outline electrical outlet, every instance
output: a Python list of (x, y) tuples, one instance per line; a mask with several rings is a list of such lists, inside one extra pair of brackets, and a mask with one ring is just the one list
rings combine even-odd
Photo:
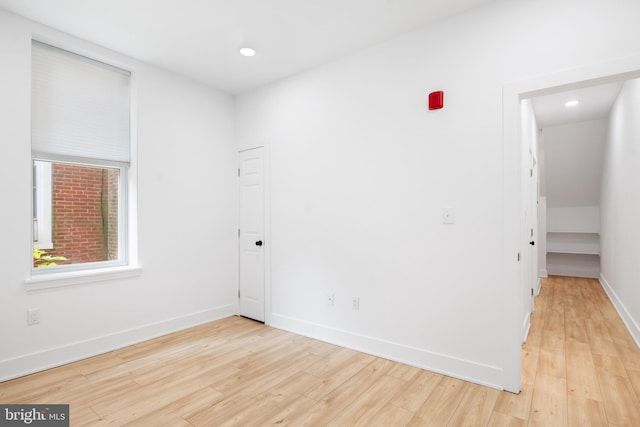
[(334, 299), (334, 295), (333, 293), (329, 293), (328, 292), (326, 301), (328, 306), (333, 306), (335, 301)]
[(455, 212), (454, 208), (443, 208), (442, 211), (441, 215), (442, 223), (445, 224), (454, 224), (455, 222)]
[(33, 309), (28, 309), (27, 314), (27, 324), (30, 326), (40, 323), (41, 318), (40, 315), (40, 309), (38, 308), (31, 308)]
[(352, 309), (355, 310), (359, 310), (359, 308), (360, 302), (359, 297), (352, 297)]

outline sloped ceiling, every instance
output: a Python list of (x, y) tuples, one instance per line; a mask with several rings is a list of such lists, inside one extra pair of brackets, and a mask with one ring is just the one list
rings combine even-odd
[(562, 207), (599, 206), (600, 200), (600, 194), (604, 153), (607, 136), (608, 122), (607, 118), (588, 121), (548, 127), (543, 129), (542, 134), (545, 150), (546, 186), (547, 206), (551, 208)]
[[(533, 98), (532, 103), (538, 127), (542, 129), (540, 145), (543, 152), (538, 154), (543, 160), (541, 173), (541, 195), (546, 196), (548, 207), (599, 206), (603, 161), (607, 137), (608, 119), (612, 107), (622, 87), (623, 81), (584, 88), (560, 92)], [(569, 101), (579, 101), (578, 105), (571, 107), (564, 105)]]

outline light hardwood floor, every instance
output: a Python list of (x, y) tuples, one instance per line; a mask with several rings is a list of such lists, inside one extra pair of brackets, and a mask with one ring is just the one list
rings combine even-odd
[(264, 426), (268, 425), (395, 426), (640, 426), (640, 353), (597, 280), (554, 277), (544, 281), (536, 306), (529, 338), (523, 349), (523, 391), (517, 395), (484, 387), (281, 331), (238, 317), (221, 320), (68, 365), (0, 384), (0, 403), (70, 403), (72, 426), (128, 425), (141, 426)]

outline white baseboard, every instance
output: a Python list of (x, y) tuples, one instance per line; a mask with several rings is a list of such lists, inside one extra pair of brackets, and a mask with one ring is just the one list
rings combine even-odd
[(638, 347), (640, 347), (640, 327), (636, 321), (631, 315), (625, 306), (619, 298), (605, 277), (601, 273), (599, 279), (601, 285), (623, 321), (625, 325)]
[(599, 277), (599, 273), (597, 271), (587, 272), (579, 269), (565, 268), (559, 269), (552, 269), (549, 274), (556, 276), (572, 277), (585, 278), (591, 278), (596, 279)]
[(101, 354), (174, 332), (234, 315), (236, 310), (233, 304), (186, 315), (98, 337), (53, 348), (0, 361), (0, 382), (59, 366)]
[(547, 269), (540, 269), (539, 272), (539, 276), (542, 278), (548, 278), (548, 273)]
[[(534, 296), (538, 296), (541, 290), (541, 278), (539, 277), (535, 286), (534, 292)], [(548, 276), (544, 276), (545, 278)]]
[(424, 369), (430, 371), (493, 388), (503, 390), (502, 384), (504, 375), (503, 369), (472, 361), (404, 345), (329, 327), (273, 313), (272, 312), (270, 326), (354, 350)]

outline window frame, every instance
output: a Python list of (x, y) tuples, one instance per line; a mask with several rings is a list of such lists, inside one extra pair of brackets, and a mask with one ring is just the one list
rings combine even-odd
[[(119, 172), (118, 195), (118, 260), (112, 260), (64, 265), (42, 268), (34, 268), (32, 252), (36, 247), (33, 241), (34, 227), (31, 227), (31, 250), (29, 256), (29, 275), (24, 281), (27, 291), (105, 281), (122, 278), (140, 276), (142, 269), (137, 260), (137, 142), (137, 117), (135, 113), (137, 104), (137, 76), (134, 67), (127, 63), (83, 49), (79, 49), (65, 42), (34, 34), (31, 40), (42, 43), (127, 71), (129, 75), (129, 162), (124, 162), (40, 153), (30, 150), (31, 164), (35, 161), (43, 161), (55, 163), (63, 163), (102, 168), (117, 168)], [(35, 189), (34, 174), (31, 174), (31, 190)], [(31, 204), (35, 199), (31, 197)], [(30, 212), (34, 212), (33, 205)]]
[(32, 201), (34, 205), (32, 210), (34, 214), (33, 237), (33, 249), (40, 249), (45, 250), (53, 248), (52, 233), (52, 167), (51, 163), (32, 158), (34, 171), (33, 182), (33, 190), (35, 194)]

